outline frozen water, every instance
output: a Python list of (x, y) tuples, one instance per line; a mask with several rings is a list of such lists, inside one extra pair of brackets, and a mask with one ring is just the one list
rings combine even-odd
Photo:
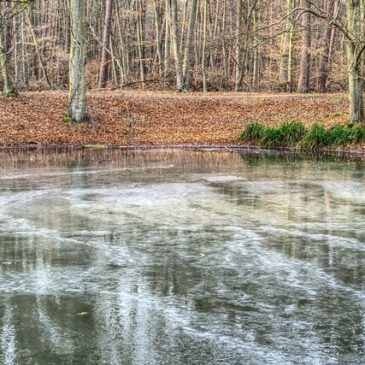
[(337, 160), (318, 161), (300, 158), (233, 154), (223, 152), (155, 151), (86, 151), (49, 153), (29, 152), (2, 155), (0, 170), (0, 363), (8, 365), (91, 364), (255, 364), (363, 364), (365, 356), (365, 172), (363, 163)]

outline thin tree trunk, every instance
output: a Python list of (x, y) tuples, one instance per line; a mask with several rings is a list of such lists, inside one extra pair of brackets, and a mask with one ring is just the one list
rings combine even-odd
[(203, 22), (203, 32), (202, 53), (202, 71), (203, 91), (207, 93), (207, 86), (206, 65), (206, 51), (207, 35), (207, 31), (208, 11), (208, 0), (204, 0)]
[(165, 5), (165, 21), (166, 25), (165, 30), (165, 34), (164, 55), (164, 83), (166, 87), (166, 85), (167, 77), (170, 70), (170, 43), (171, 23), (170, 2), (170, 0), (166, 0)]
[(47, 85), (52, 89), (52, 85), (48, 75), (47, 69), (42, 56), (38, 42), (32, 23), (28, 12), (27, 17), (27, 19), (30, 29), (33, 41), (33, 42), (39, 63), (41, 69), (45, 78)]
[(180, 48), (179, 49), (180, 54), (184, 53), (183, 52), (183, 48), (185, 36), (186, 21), (188, 8), (188, 4), (189, 0), (185, 0), (184, 4), (183, 13), (183, 19), (181, 27), (181, 33), (179, 45)]
[(252, 84), (253, 90), (257, 91), (259, 87), (259, 82), (260, 82), (259, 78), (260, 74), (259, 65), (259, 46), (257, 45), (258, 41), (256, 36), (257, 26), (257, 11), (256, 6), (255, 8), (252, 15), (253, 27), (254, 35), (253, 39), (254, 42), (253, 59)]
[(72, 121), (79, 122), (85, 121), (86, 117), (86, 79), (85, 75), (86, 61), (86, 44), (84, 20), (86, 17), (86, 5), (85, 0), (70, 0), (71, 33), (71, 46), (69, 72), (70, 72), (69, 79), (69, 93), (68, 116)]
[(8, 47), (10, 47), (10, 40), (7, 36), (10, 34), (8, 26), (6, 16), (10, 10), (11, 6), (9, 2), (0, 4), (2, 9), (1, 15), (4, 15), (5, 19), (5, 23), (0, 28), (0, 62), (1, 72), (3, 79), (3, 95), (7, 97), (13, 97), (18, 95), (17, 91), (14, 87), (9, 72), (8, 64), (9, 60), (7, 52), (8, 52)]
[(161, 75), (161, 65), (162, 61), (161, 50), (161, 36), (160, 31), (161, 33), (160, 24), (160, 10), (156, 0), (154, 0), (154, 13), (155, 25), (155, 29), (156, 35), (155, 33), (156, 43), (156, 53), (158, 69), (158, 74)]
[(8, 66), (8, 62), (7, 51), (5, 45), (3, 31), (3, 29), (0, 34), (0, 62), (1, 72), (3, 79), (3, 95), (7, 97), (12, 97), (17, 96), (17, 91), (14, 87), (9, 73)]
[(168, 8), (167, 10), (170, 12), (171, 26), (171, 36), (172, 48), (175, 62), (176, 78), (176, 90), (180, 92), (183, 90), (183, 77), (182, 73), (179, 47), (178, 28), (177, 21), (178, 11), (177, 4), (177, 0), (167, 0)]
[(224, 77), (223, 84), (226, 88), (227, 87), (229, 78), (228, 64), (229, 62), (227, 53), (227, 49), (225, 37), (226, 29), (226, 11), (227, 7), (226, 4), (226, 0), (223, 0), (223, 13), (222, 18), (223, 16), (222, 23), (222, 34), (223, 32), (222, 41), (222, 46), (223, 66), (223, 71)]
[(242, 0), (236, 0), (236, 40), (235, 63), (235, 67), (236, 71), (235, 76), (235, 91), (242, 91), (243, 69), (242, 45), (242, 30), (243, 32), (242, 25)]
[(143, 17), (142, 0), (138, 0), (137, 7), (138, 5), (137, 18), (137, 33), (138, 49), (138, 53), (140, 69), (140, 78), (143, 89), (145, 86), (145, 73), (144, 56), (145, 58), (144, 51), (144, 46), (143, 41), (144, 43), (143, 30), (143, 21), (142, 19)]
[(123, 85), (129, 80), (126, 80), (127, 76), (128, 73), (129, 75), (129, 70), (127, 70), (128, 58), (128, 52), (126, 52), (126, 48), (125, 46), (123, 34), (121, 26), (121, 20), (119, 12), (119, 7), (117, 2), (116, 5), (116, 24), (118, 32), (119, 40), (119, 57), (121, 58), (121, 62), (118, 62), (120, 77), (119, 83), (119, 87), (123, 87)]
[(110, 36), (111, 32), (111, 22), (112, 16), (113, 0), (106, 0), (106, 10), (104, 26), (103, 32), (102, 47), (102, 52), (100, 68), (99, 77), (99, 88), (105, 88), (108, 80), (109, 66), (109, 52), (106, 51), (109, 45)]
[(282, 45), (282, 50), (280, 63), (279, 78), (279, 82), (286, 85), (287, 91), (291, 92), (293, 88), (292, 81), (292, 76), (293, 54), (293, 41), (294, 27), (292, 10), (295, 8), (296, 2), (295, 0), (288, 0), (287, 5), (287, 10), (289, 14), (287, 24), (287, 29), (283, 36)]
[(352, 2), (354, 1), (348, 1), (347, 6), (347, 20), (349, 33), (353, 36), (353, 40), (348, 42), (348, 53), (349, 75), (349, 88), (350, 110), (350, 118), (351, 122), (364, 122), (365, 118), (364, 111), (363, 93), (364, 89), (364, 63), (365, 59), (364, 54), (364, 46), (365, 32), (364, 28), (365, 10), (365, 5), (364, 1)]
[[(323, 93), (327, 92), (327, 83), (330, 67), (330, 63), (331, 53), (333, 46), (334, 37), (336, 30), (335, 26), (331, 25), (328, 25), (326, 31), (324, 39), (324, 44), (322, 57), (320, 62), (320, 66), (318, 82), (318, 91)], [(327, 13), (332, 17), (336, 16), (338, 9), (339, 4), (338, 0), (327, 0)]]
[(192, 48), (192, 44), (194, 39), (194, 35), (195, 25), (197, 10), (197, 0), (192, 0), (191, 3), (191, 10), (189, 22), (187, 38), (186, 40), (184, 52), (183, 69), (183, 91), (188, 91), (189, 89), (189, 81), (190, 61)]
[(24, 25), (25, 21), (24, 18), (24, 14), (22, 14), (21, 21), (21, 42), (22, 46), (21, 57), (21, 68), (22, 72), (23, 84), (27, 86), (28, 84), (27, 70), (26, 61), (26, 55), (25, 34)]
[[(302, 53), (299, 79), (297, 91), (300, 93), (308, 93), (310, 90), (310, 76), (311, 60), (311, 56), (310, 52), (311, 50), (311, 16), (309, 12), (305, 12), (302, 16), (302, 23), (304, 31), (302, 49)], [(304, 8), (309, 11), (311, 7), (311, 2), (308, 0), (304, 0)]]

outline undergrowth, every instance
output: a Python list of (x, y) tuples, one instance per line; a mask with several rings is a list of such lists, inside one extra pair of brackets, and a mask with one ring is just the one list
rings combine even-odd
[(251, 121), (241, 134), (241, 141), (258, 144), (263, 147), (289, 147), (320, 148), (333, 146), (333, 147), (355, 143), (365, 142), (365, 124), (358, 123), (342, 125), (336, 125), (327, 129), (321, 125), (314, 123), (310, 129), (306, 128), (303, 123), (296, 121), (287, 122), (277, 127), (266, 127), (256, 122)]
[(250, 121), (247, 126), (241, 134), (241, 140), (245, 141), (258, 142), (263, 136), (263, 134), (265, 129), (266, 128), (261, 125), (260, 124), (253, 121)]

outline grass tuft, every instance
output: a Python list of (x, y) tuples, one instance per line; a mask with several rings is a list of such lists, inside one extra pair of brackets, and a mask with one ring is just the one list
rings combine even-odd
[(272, 127), (269, 127), (265, 128), (262, 136), (260, 140), (259, 139), (259, 144), (262, 146), (269, 147), (274, 146), (278, 146), (282, 145), (283, 136), (280, 128)]
[(349, 126), (347, 125), (341, 126), (343, 125), (336, 125), (327, 130), (327, 145), (339, 146), (342, 145), (346, 144), (350, 142), (350, 134), (351, 130)]
[(305, 137), (302, 142), (302, 145), (306, 147), (316, 148), (320, 148), (326, 146), (327, 144), (327, 133), (326, 129), (322, 126), (316, 123), (314, 123), (311, 128), (307, 133)]
[(298, 144), (304, 137), (305, 136), (307, 131), (303, 123), (296, 121), (292, 121), (290, 122), (284, 123), (280, 128), (279, 126), (280, 133), (282, 137), (282, 143), (289, 146), (294, 146)]
[(350, 141), (354, 143), (359, 143), (365, 141), (365, 125), (360, 123), (357, 123), (350, 125), (350, 129), (349, 136)]
[(253, 121), (250, 121), (245, 129), (241, 134), (241, 139), (242, 141), (251, 142), (258, 142), (263, 136), (263, 135), (265, 128), (258, 123)]

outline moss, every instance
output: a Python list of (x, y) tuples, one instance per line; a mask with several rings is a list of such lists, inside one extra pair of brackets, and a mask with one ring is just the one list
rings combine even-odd
[(13, 88), (10, 88), (10, 89), (3, 92), (3, 95), (8, 98), (17, 97), (19, 95), (17, 89)]
[(337, 117), (341, 117), (342, 115), (342, 113), (340, 112), (332, 112), (334, 113), (330, 113), (327, 117), (330, 119), (337, 118)]
[(66, 123), (72, 123), (72, 119), (70, 118), (68, 114), (65, 114), (63, 118), (63, 121)]

